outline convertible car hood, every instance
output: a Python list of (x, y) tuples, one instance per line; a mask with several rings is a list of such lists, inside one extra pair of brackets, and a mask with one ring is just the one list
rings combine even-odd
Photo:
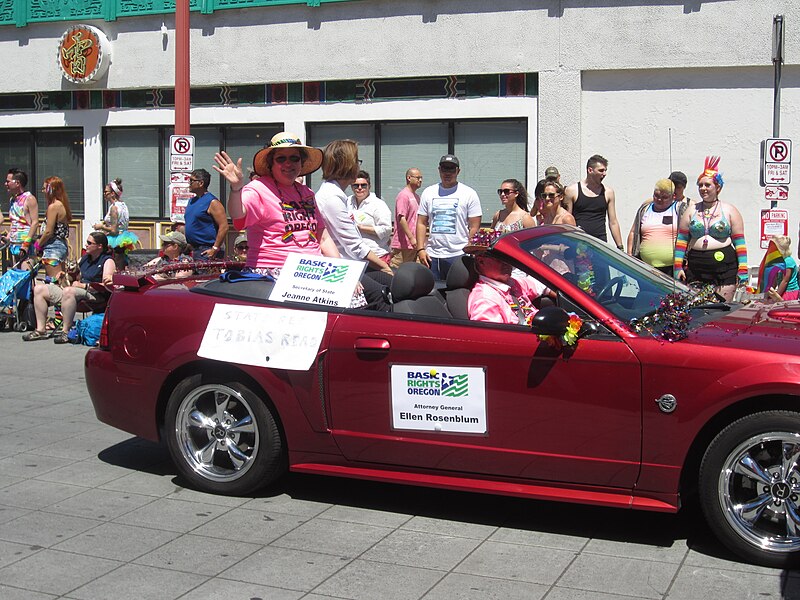
[(760, 351), (777, 352), (800, 356), (800, 302), (769, 303), (756, 302), (729, 313), (720, 313), (719, 317), (704, 324), (690, 334), (689, 339), (704, 344)]

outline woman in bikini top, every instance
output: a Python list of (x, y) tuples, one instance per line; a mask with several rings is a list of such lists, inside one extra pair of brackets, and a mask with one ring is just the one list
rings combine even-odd
[(508, 179), (503, 181), (497, 192), (504, 208), (494, 214), (492, 221), (492, 228), (505, 233), (535, 226), (535, 221), (528, 212), (528, 199), (526, 190), (522, 183), (515, 179)]

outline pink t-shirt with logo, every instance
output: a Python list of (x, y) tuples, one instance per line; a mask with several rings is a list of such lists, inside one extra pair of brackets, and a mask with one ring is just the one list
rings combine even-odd
[(261, 268), (281, 268), (290, 252), (320, 255), (319, 240), (324, 229), (324, 223), (318, 214), (313, 191), (305, 185), (295, 183), (290, 186), (280, 185), (270, 177), (261, 177), (245, 185), (241, 192), (242, 204), (246, 211), (245, 218), (234, 220), (234, 226), (238, 229), (246, 228), (248, 243), (246, 266)]
[(416, 227), (419, 204), (419, 196), (409, 190), (408, 187), (404, 187), (398, 194), (396, 198), (395, 219), (395, 227), (391, 243), (391, 248), (396, 249), (410, 250), (414, 248), (399, 225), (399, 219), (401, 215), (405, 217), (412, 235), (416, 235)]

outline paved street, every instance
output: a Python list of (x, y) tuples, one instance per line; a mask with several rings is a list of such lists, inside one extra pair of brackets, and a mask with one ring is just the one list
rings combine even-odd
[(624, 598), (683, 599), (800, 598), (800, 574), (744, 565), (725, 553), (693, 515), (674, 516), (556, 504), (290, 474), (280, 485), (253, 498), (215, 497), (185, 489), (169, 462), (165, 449), (105, 426), (96, 420), (82, 380), (84, 347), (58, 347), (50, 341), (23, 343), (18, 333), (0, 332), (2, 366), (0, 442), (0, 599), (226, 599), (385, 599), (620, 600)]

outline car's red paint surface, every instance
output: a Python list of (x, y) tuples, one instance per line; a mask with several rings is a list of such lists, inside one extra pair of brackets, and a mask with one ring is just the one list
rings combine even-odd
[[(630, 302), (600, 302), (532, 256), (531, 247), (544, 237), (563, 235), (564, 228), (537, 228), (503, 236), (493, 248), (542, 280), (602, 331), (582, 338), (572, 352), (556, 351), (524, 328), (349, 310), (331, 310), (317, 360), (309, 371), (273, 370), (198, 358), (197, 351), (215, 303), (248, 304), (247, 300), (197, 293), (178, 285), (146, 284), (114, 293), (108, 308), (109, 348), (88, 351), (85, 362), (87, 383), (99, 420), (152, 441), (160, 438), (167, 398), (178, 381), (192, 373), (221, 370), (245, 382), (275, 406), (285, 441), (290, 469), (306, 472), (663, 511), (678, 510), (687, 469), (698, 468), (692, 452), (702, 452), (711, 436), (750, 407), (797, 407), (800, 394), (800, 337), (797, 330), (799, 308), (759, 305), (704, 312), (689, 329), (687, 338), (673, 343), (633, 329), (627, 317), (648, 311), (649, 298), (630, 296)], [(484, 368), (486, 381), (486, 435), (392, 429), (390, 366), (422, 364)], [(655, 400), (669, 393), (678, 400), (674, 413), (661, 410)], [(650, 275), (639, 275), (639, 295), (648, 283)], [(303, 305), (280, 305), (301, 310), (323, 310)]]

